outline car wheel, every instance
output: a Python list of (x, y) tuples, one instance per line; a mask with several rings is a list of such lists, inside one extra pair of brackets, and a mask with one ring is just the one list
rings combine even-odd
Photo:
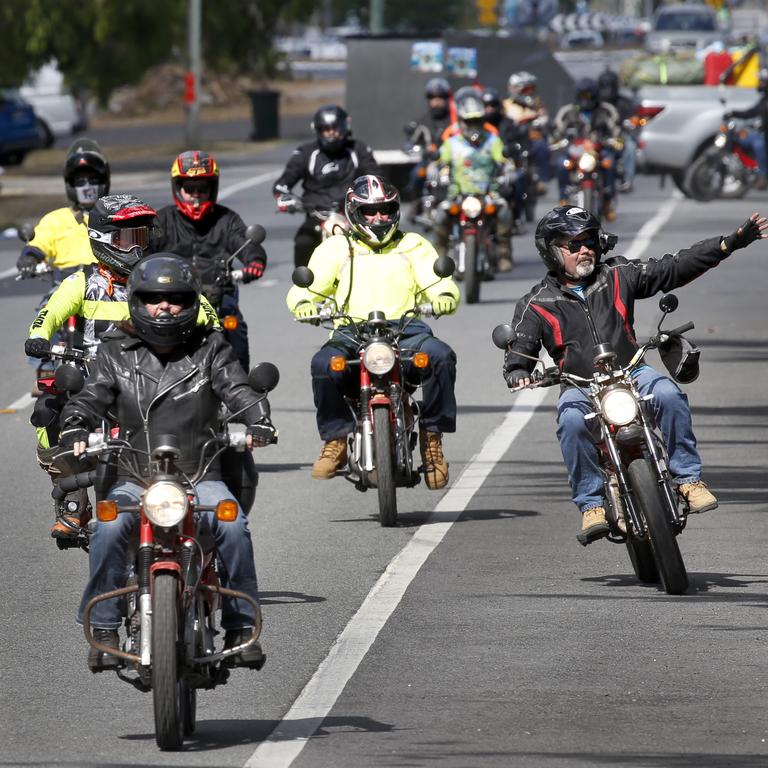
[(51, 147), (55, 141), (55, 137), (51, 130), (44, 120), (37, 118), (37, 127), (42, 140), (42, 147), (47, 148)]

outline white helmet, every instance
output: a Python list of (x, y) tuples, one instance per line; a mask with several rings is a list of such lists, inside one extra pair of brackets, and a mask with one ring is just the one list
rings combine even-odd
[(537, 84), (537, 77), (528, 71), (521, 71), (511, 74), (508, 81), (508, 91), (511, 96), (521, 95), (526, 90), (531, 90), (536, 88)]

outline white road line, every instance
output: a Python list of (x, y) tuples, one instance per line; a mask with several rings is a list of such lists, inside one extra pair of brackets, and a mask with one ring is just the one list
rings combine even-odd
[[(308, 741), (321, 725), (426, 560), (442, 540), (546, 396), (546, 390), (528, 390), (518, 395), (514, 406), (508, 413), (504, 421), (485, 441), (480, 451), (468, 464), (456, 482), (441, 500), (426, 522), (415, 533), (410, 541), (392, 561), (366, 597), (360, 608), (337, 638), (326, 657), (279, 724), (257, 748), (243, 768), (288, 768), (299, 755)], [(666, 198), (658, 213), (642, 227), (626, 251), (627, 258), (640, 258), (655, 235), (671, 216), (680, 198)]]
[(546, 395), (546, 389), (522, 391), (502, 424), (487, 438), (480, 451), (470, 462), (427, 520), (416, 532), (410, 541), (392, 561), (367, 596), (359, 609), (336, 640), (329, 653), (278, 726), (256, 750), (246, 764), (244, 768), (287, 768), (297, 757), (329, 712), (422, 566), (444, 537), (533, 414)]
[(219, 192), (218, 199), (220, 201), (225, 199), (242, 190), (268, 181), (275, 180), (280, 176), (280, 170), (274, 170), (269, 172), (263, 173), (252, 178), (241, 181), (223, 189)]
[(30, 393), (26, 393), (9, 405), (4, 409), (8, 411), (15, 410), (23, 410), (34, 402), (34, 399)]

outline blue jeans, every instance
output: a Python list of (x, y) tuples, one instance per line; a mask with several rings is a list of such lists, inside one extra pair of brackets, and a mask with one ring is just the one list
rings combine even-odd
[[(410, 323), (400, 342), (401, 349), (416, 349), (429, 354), (431, 375), (424, 381), (422, 386), (423, 402), (420, 420), (420, 427), (426, 431), (445, 432), (455, 432), (457, 406), (455, 398), (456, 356), (450, 346), (433, 336), (430, 327), (420, 320)], [(341, 372), (332, 372), (329, 367), (330, 360), (334, 355), (345, 354), (348, 360), (356, 356), (356, 348), (335, 331), (331, 340), (315, 353), (311, 362), (312, 382), (318, 430), (323, 441), (344, 437), (354, 429), (354, 422), (351, 412), (344, 398), (345, 393), (355, 396), (359, 389), (359, 370), (356, 366)], [(403, 365), (404, 376), (408, 381), (412, 366), (410, 362)]]
[(623, 171), (623, 181), (627, 184), (633, 184), (636, 174), (636, 165), (637, 143), (635, 136), (631, 133), (624, 134), (624, 147), (621, 156), (621, 160)]
[(551, 177), (551, 152), (548, 143), (545, 139), (536, 139), (530, 142), (529, 153), (532, 160), (538, 171), (540, 180), (547, 183)]
[[(89, 567), (91, 572), (83, 594), (77, 621), (81, 623), (85, 605), (94, 596), (124, 587), (129, 573), (128, 553), (138, 535), (139, 515), (132, 513), (120, 513), (115, 521), (105, 523), (97, 521), (90, 539)], [(251, 539), (246, 519), (238, 505), (238, 518), (232, 522), (219, 522), (214, 512), (201, 512), (200, 536), (203, 541), (213, 541), (225, 572), (220, 574), (222, 585), (244, 592), (258, 602), (258, 591)], [(255, 618), (252, 605), (227, 597), (222, 599), (222, 628), (226, 630), (255, 626)], [(98, 602), (90, 612), (91, 627), (117, 630), (121, 623), (122, 616), (119, 598)], [(145, 489), (131, 481), (119, 481), (110, 492), (107, 498), (117, 500), (118, 506), (137, 506)], [(223, 499), (235, 499), (222, 481), (203, 481), (197, 487), (199, 505), (214, 505)]]
[[(604, 504), (604, 488), (597, 450), (584, 416), (594, 411), (584, 391), (578, 388), (569, 388), (561, 394), (558, 405), (557, 434), (564, 460), (568, 471), (573, 500), (581, 512)], [(642, 395), (654, 394), (649, 403), (667, 447), (671, 475), (678, 484), (700, 480), (701, 460), (696, 448), (687, 396), (669, 379), (647, 365), (634, 370), (632, 377)]]
[(753, 131), (744, 138), (740, 140), (742, 145), (748, 150), (752, 152), (758, 164), (759, 172), (762, 176), (768, 176), (768, 164), (767, 160), (765, 139), (762, 131)]

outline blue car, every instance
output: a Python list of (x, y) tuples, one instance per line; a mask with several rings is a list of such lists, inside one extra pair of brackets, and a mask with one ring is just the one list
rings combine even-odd
[(41, 131), (38, 119), (32, 106), (22, 99), (17, 91), (10, 89), (0, 89), (0, 165), (17, 165), (21, 163), (26, 155), (30, 150), (42, 147), (44, 143), (44, 137)]

